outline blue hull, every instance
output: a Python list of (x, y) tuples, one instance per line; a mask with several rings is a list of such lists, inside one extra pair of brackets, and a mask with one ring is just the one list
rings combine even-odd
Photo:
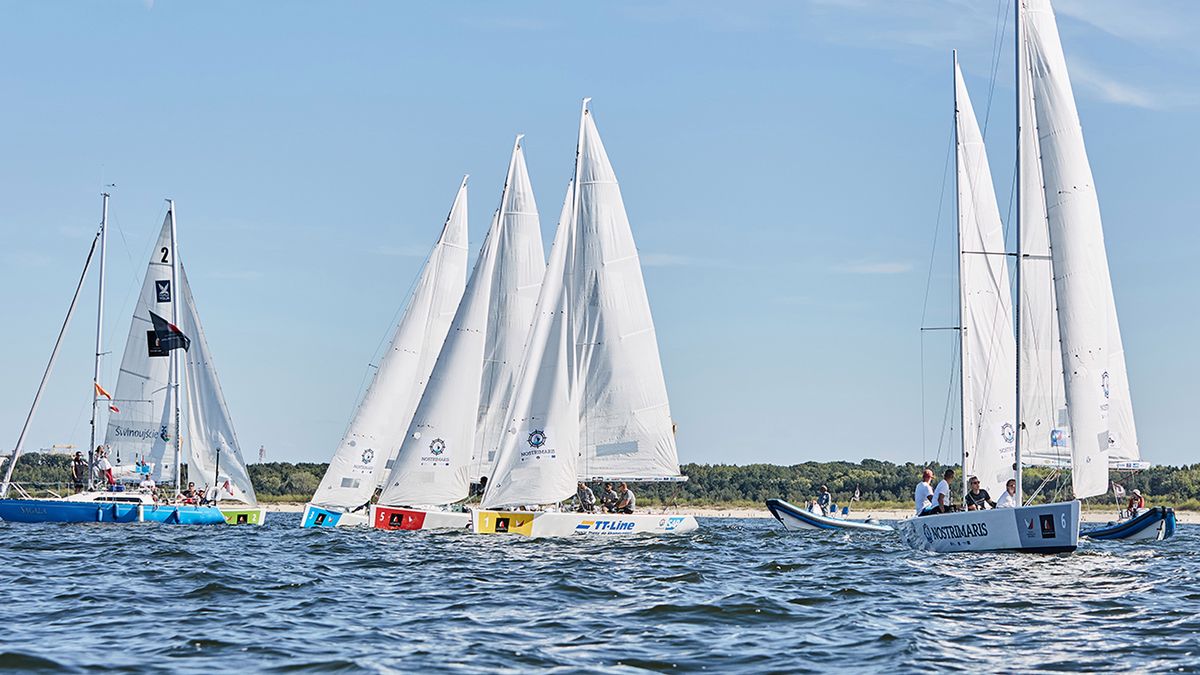
[[(42, 499), (0, 499), (0, 520), (11, 522), (38, 523), (54, 522), (61, 523), (120, 523), (151, 522), (190, 525), (225, 524), (225, 519), (218, 508), (184, 505), (142, 505), (135, 503), (100, 503)], [(139, 520), (139, 507), (141, 507), (141, 516)]]
[(1133, 518), (1099, 527), (1092, 528), (1082, 531), (1082, 535), (1093, 539), (1108, 540), (1123, 540), (1127, 539), (1144, 540), (1161, 540), (1169, 538), (1174, 534), (1176, 527), (1176, 519), (1173, 509), (1162, 507), (1156, 507)]
[(321, 507), (310, 504), (306, 506), (300, 526), (303, 528), (318, 527), (336, 527), (341, 517), (342, 512), (325, 509)]

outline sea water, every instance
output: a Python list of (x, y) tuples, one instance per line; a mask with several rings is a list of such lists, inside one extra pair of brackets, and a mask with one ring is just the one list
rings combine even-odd
[(264, 528), (182, 527), (152, 525), (0, 525), (0, 671), (81, 671), (100, 667), (131, 672), (630, 672), (908, 672), (1155, 671), (1200, 669), (1200, 536), (1185, 524), (1173, 539), (1158, 544), (1084, 543), (1075, 554), (925, 554), (909, 550), (893, 536), (864, 533), (788, 533), (772, 520), (701, 519), (700, 531), (682, 536), (537, 540), (452, 533), (298, 529), (296, 514), (271, 514)]

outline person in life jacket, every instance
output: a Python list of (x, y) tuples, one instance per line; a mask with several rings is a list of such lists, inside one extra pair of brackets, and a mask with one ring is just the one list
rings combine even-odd
[(1134, 489), (1131, 494), (1128, 500), (1127, 509), (1131, 517), (1136, 516), (1141, 510), (1145, 508), (1145, 500), (1139, 489)]
[(831, 495), (826, 485), (821, 485), (816, 503), (819, 508), (822, 515), (829, 515), (831, 503)]

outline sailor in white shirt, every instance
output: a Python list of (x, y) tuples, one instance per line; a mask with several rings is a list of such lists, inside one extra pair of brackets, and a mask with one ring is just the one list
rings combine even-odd
[(943, 480), (939, 482), (933, 494), (932, 501), (936, 513), (946, 513), (952, 511), (952, 495), (950, 484), (954, 479), (954, 471), (951, 469), (946, 469), (943, 475)]
[(923, 473), (921, 482), (919, 482), (915, 489), (914, 496), (915, 509), (916, 515), (921, 515), (925, 510), (931, 506), (931, 501), (933, 494), (931, 483), (933, 476), (933, 472), (929, 469), (925, 469)]
[(1015, 508), (1018, 506), (1016, 498), (1016, 483), (1015, 479), (1008, 479), (1006, 486), (1006, 490), (997, 500), (995, 508)]

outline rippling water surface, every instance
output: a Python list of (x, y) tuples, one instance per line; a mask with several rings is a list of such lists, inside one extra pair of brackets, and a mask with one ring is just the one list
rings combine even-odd
[(233, 670), (286, 672), (575, 671), (855, 671), (859, 672), (1092, 670), (1145, 671), (1200, 669), (1200, 619), (1197, 614), (1200, 536), (1184, 525), (1174, 539), (1155, 545), (1088, 543), (1073, 555), (966, 554), (920, 555), (888, 536), (784, 532), (775, 521), (702, 519), (697, 534), (663, 538), (531, 540), (452, 533), (298, 530), (296, 514), (272, 514), (263, 528), (191, 528), (147, 525), (109, 526), (0, 524), (0, 671), (112, 669), (130, 671), (216, 672)]

